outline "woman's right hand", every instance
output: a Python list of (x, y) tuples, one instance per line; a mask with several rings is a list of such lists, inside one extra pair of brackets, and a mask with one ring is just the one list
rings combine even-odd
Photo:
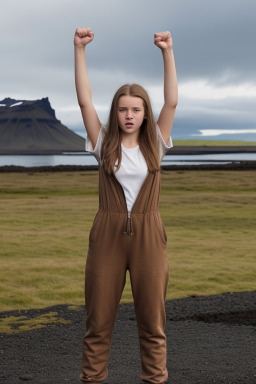
[(93, 32), (92, 32), (90, 27), (83, 27), (81, 28), (77, 28), (75, 33), (74, 40), (74, 45), (78, 47), (83, 47), (88, 44), (93, 40), (94, 36)]

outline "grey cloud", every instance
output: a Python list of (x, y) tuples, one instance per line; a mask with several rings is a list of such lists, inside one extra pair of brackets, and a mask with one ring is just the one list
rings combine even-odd
[(83, 0), (70, 3), (57, 1), (53, 2), (44, 2), (37, 9), (31, 1), (27, 1), (29, 7), (24, 7), (22, 3), (16, 2), (17, 8), (14, 17), (9, 6), (8, 16), (12, 15), (13, 23), (3, 20), (6, 24), (1, 27), (7, 31), (4, 41), (14, 50), (24, 64), (29, 62), (33, 65), (62, 66), (70, 68), (73, 64), (73, 37), (76, 27), (90, 25), (95, 33), (95, 40), (88, 48), (88, 59), (93, 67), (115, 70), (122, 67), (125, 71), (157, 79), (161, 79), (161, 62), (158, 50), (153, 44), (153, 33), (159, 30), (169, 29), (173, 36), (178, 75), (183, 79), (201, 76), (211, 76), (215, 77), (228, 68), (232, 69), (241, 76), (255, 76), (255, 49), (254, 51), (255, 24), (253, 16), (256, 12), (256, 3), (252, 1), (238, 2), (224, 1), (162, 1), (161, 4), (145, 1), (130, 1), (129, 3), (122, 1), (108, 1), (108, 7), (104, 1), (89, 2)]
[[(132, 0), (128, 2), (124, 0), (93, 1), (79, 0), (68, 2), (57, 0), (52, 1), (46, 0), (40, 3), (29, 0), (21, 2), (17, 0), (10, 2), (4, 0), (1, 4), (0, 24), (1, 46), (0, 96), (39, 98), (49, 96), (53, 107), (77, 104), (74, 82), (74, 57), (73, 38), (76, 27), (90, 26), (95, 34), (95, 39), (86, 49), (86, 54), (94, 101), (99, 104), (109, 104), (116, 88), (125, 82), (136, 81), (145, 84), (160, 85), (163, 80), (163, 68), (160, 50), (153, 43), (153, 33), (162, 30), (170, 30), (174, 43), (174, 50), (178, 79), (180, 83), (195, 78), (206, 78), (216, 86), (232, 85), (246, 81), (256, 82), (256, 72), (255, 68), (256, 54), (254, 49), (256, 30), (254, 18), (256, 13), (256, 2), (252, 0), (243, 1), (197, 0), (164, 0), (159, 3), (146, 0)], [(201, 107), (214, 107), (224, 109), (240, 108), (243, 119), (247, 110), (252, 125), (256, 122), (252, 112), (255, 99), (241, 100), (226, 99), (222, 102), (200, 101)], [(227, 117), (211, 115), (210, 125), (218, 124), (222, 120), (226, 124), (237, 124), (227, 112)], [(202, 113), (195, 114), (191, 113), (191, 124), (206, 125), (209, 118), (205, 119)], [(177, 113), (177, 125), (181, 124), (182, 116)], [(199, 101), (191, 100), (190, 105), (197, 105)], [(102, 112), (102, 119), (107, 115)]]

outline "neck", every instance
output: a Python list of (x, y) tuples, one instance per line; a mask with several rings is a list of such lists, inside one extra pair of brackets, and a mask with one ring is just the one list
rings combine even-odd
[(129, 148), (135, 147), (135, 146), (139, 145), (139, 132), (135, 132), (131, 134), (127, 134), (123, 132), (122, 131), (121, 139), (121, 143), (125, 146)]

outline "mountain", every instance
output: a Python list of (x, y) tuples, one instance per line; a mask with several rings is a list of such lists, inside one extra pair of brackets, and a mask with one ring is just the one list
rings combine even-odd
[(18, 100), (7, 98), (0, 101), (0, 154), (59, 154), (63, 152), (84, 152), (85, 140), (62, 124), (60, 120), (56, 119), (55, 112), (51, 106), (48, 97), (37, 100)]

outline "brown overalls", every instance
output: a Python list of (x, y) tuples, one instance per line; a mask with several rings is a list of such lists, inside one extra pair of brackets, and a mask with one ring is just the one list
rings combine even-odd
[(128, 212), (123, 188), (114, 174), (110, 176), (106, 174), (103, 167), (99, 164), (99, 208), (94, 220), (90, 233), (85, 275), (85, 297), (87, 313), (86, 332), (83, 342), (82, 372), (80, 376), (81, 382), (99, 383), (105, 380), (108, 373), (107, 368), (111, 339), (116, 313), (125, 283), (126, 271), (129, 270), (138, 328), (142, 369), (141, 380), (151, 383), (164, 383), (167, 379), (168, 375), (166, 367), (166, 337), (164, 333), (166, 319), (165, 312), (165, 299), (169, 275), (169, 267), (167, 253), (167, 235), (158, 208), (161, 183), (161, 172), (148, 173), (139, 192), (130, 214)]

